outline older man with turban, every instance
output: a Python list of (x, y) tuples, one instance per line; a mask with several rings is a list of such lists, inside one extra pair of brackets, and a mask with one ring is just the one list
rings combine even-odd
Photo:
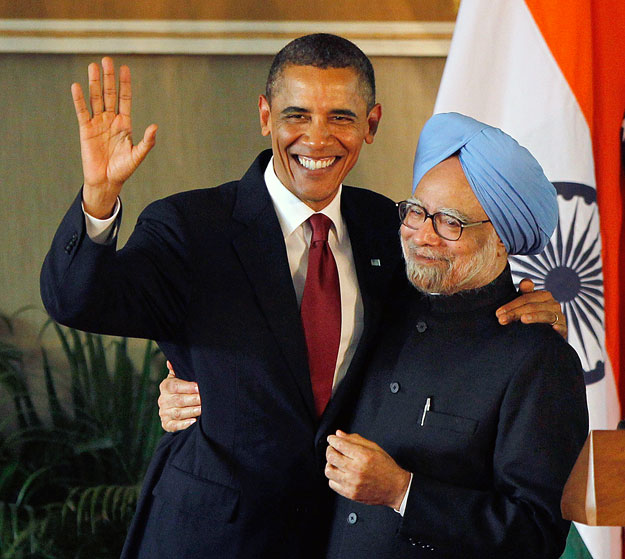
[(556, 193), (533, 156), (503, 131), (452, 112), (431, 117), (422, 133), (415, 158), (413, 198), (398, 204), (402, 224), (400, 232), (408, 279), (416, 289), (397, 295), (380, 332), (380, 342), (371, 359), (353, 415), (343, 423), (345, 429), (328, 438), (326, 475), (337, 494), (328, 557), (353, 558), (451, 557), (458, 558), (558, 558), (564, 549), (569, 523), (562, 519), (559, 504), (564, 484), (587, 434), (588, 424), (583, 376), (577, 355), (565, 341), (546, 325), (501, 327), (493, 311), (516, 295), (506, 257), (511, 254), (536, 254), (544, 249), (557, 223)]

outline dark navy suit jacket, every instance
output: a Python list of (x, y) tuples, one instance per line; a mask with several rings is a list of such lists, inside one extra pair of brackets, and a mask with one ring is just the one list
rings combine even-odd
[(320, 421), (315, 416), (304, 338), (281, 230), (262, 176), (272, 152), (262, 152), (242, 179), (216, 188), (181, 193), (149, 205), (140, 216), (134, 232), (123, 249), (93, 243), (86, 234), (79, 195), (60, 224), (41, 274), (41, 296), (50, 315), (61, 323), (92, 332), (156, 339), (180, 378), (198, 382), (204, 413), (199, 422), (184, 432), (164, 436), (153, 458), (123, 554), (126, 558), (301, 558), (321, 556), (330, 513), (329, 490), (323, 474), (327, 433), (357, 379), (366, 349), (375, 337), (378, 318), (393, 276), (402, 268), (397, 235), (398, 223), (393, 202), (366, 189), (343, 188), (341, 208), (350, 236), (364, 308), (364, 332), (349, 371)]

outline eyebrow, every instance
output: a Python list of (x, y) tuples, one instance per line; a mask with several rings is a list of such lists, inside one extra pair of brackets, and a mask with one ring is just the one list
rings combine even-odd
[[(436, 213), (440, 212), (456, 218), (464, 222), (469, 222), (474, 221), (469, 216), (458, 210), (454, 208), (439, 208)], [(427, 206), (418, 198), (412, 197), (408, 201), (412, 203), (416, 204), (424, 208)]]
[(351, 110), (345, 109), (334, 109), (330, 111), (330, 114), (347, 116), (356, 117), (357, 115), (353, 112)]
[[(296, 113), (308, 113), (311, 111), (308, 109), (303, 107), (293, 106), (288, 106), (281, 111), (281, 114), (286, 115)], [(332, 109), (328, 112), (332, 115), (337, 115), (348, 116), (356, 118), (357, 116), (353, 111), (346, 109)]]
[(281, 112), (281, 114), (300, 113), (304, 113), (311, 112), (307, 109), (302, 107), (292, 106), (291, 106), (284, 108)]

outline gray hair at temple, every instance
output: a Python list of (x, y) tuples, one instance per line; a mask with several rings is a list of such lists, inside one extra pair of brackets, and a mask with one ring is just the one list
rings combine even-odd
[(270, 104), (272, 95), (284, 69), (289, 65), (304, 66), (311, 66), (323, 69), (334, 68), (354, 68), (359, 78), (361, 93), (367, 104), (367, 111), (371, 110), (375, 104), (375, 79), (373, 67), (367, 56), (353, 43), (339, 36), (323, 33), (302, 36), (290, 42), (275, 55), (267, 78), (265, 95)]

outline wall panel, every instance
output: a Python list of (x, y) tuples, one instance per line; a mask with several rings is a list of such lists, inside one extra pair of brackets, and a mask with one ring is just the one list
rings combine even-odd
[[(134, 56), (121, 56), (116, 62), (129, 64), (133, 73), (134, 127), (137, 138), (151, 121), (159, 124), (157, 146), (122, 191), (125, 209), (121, 240), (126, 239), (141, 209), (152, 200), (181, 190), (212, 186), (241, 176), (257, 152), (270, 144), (259, 132), (257, 103), (271, 59), (263, 56)], [(0, 218), (1, 228), (0, 255), (0, 313), (11, 313), (23, 305), (39, 305), (38, 276), (40, 266), (59, 220), (82, 184), (77, 130), (69, 88), (74, 80), (86, 85), (86, 66), (94, 57), (83, 55), (46, 55), (0, 54), (0, 105), (4, 109), (0, 122)], [(360, 161), (348, 178), (348, 183), (367, 186), (397, 199), (405, 197), (410, 189), (412, 158), (420, 129), (432, 110), (444, 60), (437, 58), (374, 58), (380, 102), (383, 106), (383, 119), (375, 143), (362, 149)]]

